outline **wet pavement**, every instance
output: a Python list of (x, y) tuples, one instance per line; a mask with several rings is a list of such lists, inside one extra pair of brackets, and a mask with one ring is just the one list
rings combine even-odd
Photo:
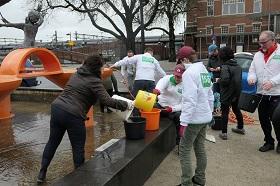
[[(34, 185), (36, 182), (36, 178), (40, 165), (43, 149), (48, 139), (49, 135), (50, 104), (25, 102), (13, 102), (12, 105), (15, 116), (12, 120), (0, 121), (1, 128), (0, 133), (0, 185)], [(120, 138), (124, 136), (123, 124), (120, 118), (114, 113), (101, 113), (96, 106), (94, 115), (96, 123), (95, 127), (87, 128), (87, 137), (85, 149), (86, 155), (86, 160), (90, 159), (96, 148), (113, 138)], [(46, 185), (52, 183), (57, 179), (73, 171), (72, 155), (70, 143), (67, 135), (65, 135), (48, 170), (48, 181)]]

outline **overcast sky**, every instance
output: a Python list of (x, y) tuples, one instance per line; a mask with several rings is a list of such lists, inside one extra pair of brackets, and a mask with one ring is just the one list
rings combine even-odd
[[(74, 33), (76, 31), (82, 34), (90, 34), (108, 36), (112, 36), (105, 33), (103, 33), (97, 29), (93, 27), (88, 17), (87, 17), (83, 21), (80, 16), (74, 13), (66, 11), (60, 10), (56, 10), (56, 12), (54, 13), (44, 21), (43, 25), (40, 27), (36, 37), (36, 40), (50, 41), (56, 29), (58, 36), (58, 40), (65, 40), (70, 38), (66, 34), (70, 32)], [(25, 18), (32, 7), (27, 5), (25, 0), (12, 0), (11, 2), (1, 7), (0, 11), (5, 18), (12, 23), (24, 23)], [(23, 36), (23, 31), (19, 29), (11, 28), (0, 27), (0, 38), (6, 37), (7, 38), (16, 38), (23, 39), (24, 35)], [(163, 31), (154, 31), (152, 32), (145, 32), (145, 35), (161, 35)], [(183, 32), (183, 23), (176, 26), (176, 34)]]

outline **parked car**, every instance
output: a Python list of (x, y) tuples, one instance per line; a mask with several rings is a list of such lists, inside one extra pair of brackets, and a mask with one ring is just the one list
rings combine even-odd
[(251, 94), (256, 93), (256, 85), (252, 86), (248, 84), (247, 80), (248, 74), (249, 69), (254, 56), (252, 53), (244, 52), (239, 52), (234, 54), (238, 64), (241, 66), (242, 70), (242, 92)]

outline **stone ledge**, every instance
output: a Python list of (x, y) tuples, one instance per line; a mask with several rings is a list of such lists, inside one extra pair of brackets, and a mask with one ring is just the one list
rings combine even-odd
[(57, 181), (54, 185), (65, 185), (69, 186), (74, 185), (114, 186), (139, 186), (143, 185), (153, 172), (159, 165), (162, 161), (175, 146), (175, 127), (171, 121), (165, 117), (160, 120), (160, 129), (157, 131), (146, 131), (144, 139), (138, 140), (128, 140), (124, 138), (121, 139), (101, 152), (96, 152), (95, 156), (81, 167)]

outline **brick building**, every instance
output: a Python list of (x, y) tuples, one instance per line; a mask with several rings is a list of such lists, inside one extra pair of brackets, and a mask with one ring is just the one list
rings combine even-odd
[(196, 8), (193, 8), (188, 14), (185, 35), (185, 43), (194, 47), (201, 56), (202, 58), (207, 57), (207, 47), (214, 42), (219, 46), (230, 46), (236, 51), (256, 52), (258, 48), (258, 36), (261, 31), (270, 29), (276, 33), (276, 38), (280, 40), (280, 0), (198, 0)]

